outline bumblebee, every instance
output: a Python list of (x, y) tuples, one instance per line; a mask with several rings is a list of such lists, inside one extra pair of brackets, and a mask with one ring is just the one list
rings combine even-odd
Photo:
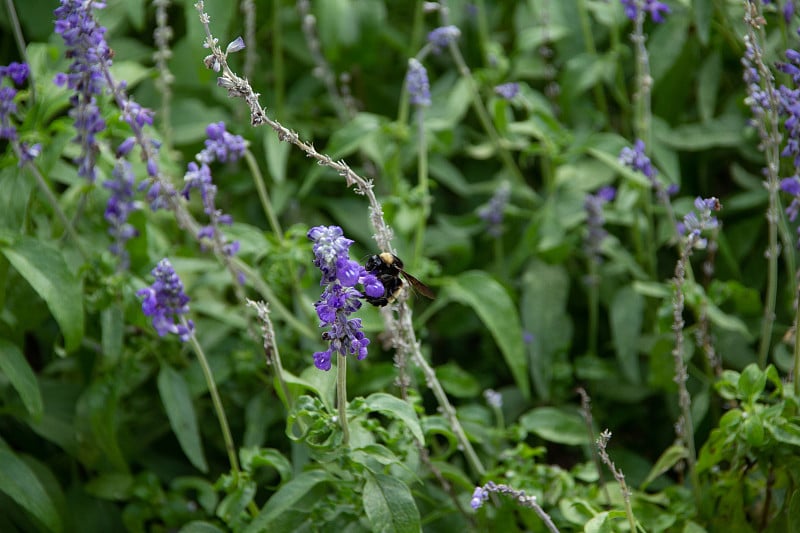
[(377, 297), (364, 296), (371, 305), (382, 307), (395, 302), (403, 287), (403, 278), (415, 290), (424, 296), (431, 299), (435, 298), (433, 291), (423, 283), (403, 270), (403, 262), (395, 254), (385, 252), (370, 257), (365, 264), (365, 269), (370, 273), (376, 276), (384, 288), (384, 295)]

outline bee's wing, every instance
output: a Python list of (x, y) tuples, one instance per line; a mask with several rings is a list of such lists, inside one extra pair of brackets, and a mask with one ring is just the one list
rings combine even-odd
[(431, 288), (426, 285), (411, 275), (401, 269), (403, 276), (409, 283), (415, 291), (430, 299), (435, 299), (435, 295)]

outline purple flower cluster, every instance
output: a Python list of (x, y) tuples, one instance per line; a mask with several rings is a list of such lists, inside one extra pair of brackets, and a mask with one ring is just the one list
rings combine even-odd
[(74, 120), (74, 124), (77, 131), (76, 142), (81, 145), (81, 154), (77, 159), (79, 175), (93, 182), (96, 177), (95, 163), (99, 149), (96, 136), (106, 128), (105, 120), (101, 117), (95, 96), (102, 94), (106, 85), (105, 72), (111, 64), (111, 51), (105, 40), (106, 29), (97, 23), (92, 14), (91, 8), (103, 9), (106, 3), (100, 1), (88, 2), (81, 0), (61, 0), (61, 5), (53, 12), (56, 18), (55, 32), (60, 35), (68, 49), (67, 56), (72, 59), (68, 74), (58, 74), (54, 81), (59, 86), (66, 86), (73, 91), (70, 115)]
[[(0, 138), (14, 142), (18, 140), (17, 128), (12, 121), (13, 117), (18, 114), (18, 108), (15, 100), (19, 91), (12, 86), (2, 86), (0, 90)], [(16, 86), (24, 85), (30, 74), (28, 64), (13, 62), (6, 66), (0, 66), (0, 85), (6, 77)], [(32, 160), (41, 152), (41, 144), (28, 145), (26, 142), (17, 144), (20, 165)]]
[(188, 305), (189, 297), (185, 294), (182, 282), (169, 261), (164, 257), (151, 272), (155, 280), (152, 285), (138, 291), (137, 295), (143, 298), (142, 303), (142, 310), (145, 315), (152, 317), (152, 324), (160, 337), (170, 333), (177, 334), (181, 341), (188, 341), (194, 330), (194, 323), (190, 320), (176, 324), (175, 320), (188, 313), (189, 309)]
[(644, 151), (646, 150), (645, 143), (641, 140), (637, 140), (632, 148), (628, 147), (624, 147), (621, 151), (618, 158), (619, 162), (643, 174), (652, 181), (655, 179), (656, 171), (652, 165), (650, 160)]
[(410, 101), (413, 105), (422, 106), (431, 106), (431, 101), (430, 88), (426, 69), (416, 58), (409, 59), (408, 70), (406, 76), (406, 83)]
[(698, 196), (694, 202), (695, 211), (692, 211), (685, 215), (682, 222), (678, 224), (678, 232), (684, 236), (685, 242), (689, 249), (693, 248), (702, 249), (707, 246), (707, 239), (702, 237), (702, 232), (712, 230), (718, 227), (718, 219), (711, 213), (721, 210), (721, 205), (718, 199), (714, 197), (704, 199)]
[(514, 82), (511, 82), (499, 85), (494, 87), (494, 92), (501, 97), (506, 100), (512, 100), (519, 92), (519, 84)]
[(588, 231), (585, 242), (585, 250), (589, 258), (593, 261), (598, 264), (602, 261), (601, 252), (602, 241), (606, 238), (608, 234), (604, 228), (605, 219), (603, 215), (603, 206), (614, 199), (616, 194), (614, 187), (607, 186), (602, 188), (595, 194), (588, 194), (585, 199), (584, 205), (587, 215), (587, 221)]
[(135, 180), (130, 163), (123, 159), (119, 159), (112, 172), (112, 179), (104, 182), (103, 186), (112, 192), (107, 204), (104, 216), (109, 225), (108, 233), (112, 236), (113, 241), (110, 247), (110, 251), (120, 258), (120, 268), (127, 269), (129, 261), (129, 256), (125, 248), (125, 243), (130, 239), (138, 235), (137, 231), (128, 221), (129, 214), (137, 209), (134, 201), (135, 187)]
[(664, 22), (664, 15), (671, 12), (669, 6), (657, 0), (620, 0), (627, 18), (631, 20), (635, 20), (637, 16), (637, 12), (640, 7), (647, 15), (648, 13), (654, 22), (659, 23)]
[(236, 161), (242, 157), (247, 147), (247, 143), (241, 136), (232, 134), (226, 131), (224, 122), (211, 123), (206, 129), (208, 138), (205, 142), (205, 147), (195, 158), (201, 163), (190, 162), (187, 166), (187, 171), (184, 176), (185, 185), (182, 194), (188, 200), (193, 189), (200, 191), (204, 211), (209, 218), (210, 224), (200, 228), (197, 237), (202, 241), (206, 239), (214, 241), (219, 237), (221, 239), (222, 251), (226, 256), (236, 255), (240, 246), (239, 241), (227, 242), (220, 232), (220, 226), (230, 226), (233, 222), (232, 217), (216, 207), (215, 200), (218, 189), (212, 180), (211, 170), (209, 165), (215, 161)]
[(451, 25), (436, 28), (428, 34), (427, 39), (432, 48), (433, 52), (437, 54), (447, 48), (451, 42), (453, 42), (460, 37), (461, 33), (458, 27)]
[(504, 210), (510, 199), (510, 186), (508, 182), (502, 182), (490, 199), (488, 203), (478, 209), (477, 214), (487, 225), (487, 233), (491, 236), (497, 238), (503, 233), (503, 228), (502, 224), (504, 216)]
[(247, 147), (247, 143), (242, 136), (232, 134), (226, 131), (225, 123), (221, 121), (216, 123), (212, 123), (207, 126), (206, 131), (207, 138), (205, 141), (205, 147), (196, 157), (201, 163), (210, 164), (215, 161), (226, 162), (234, 162), (243, 157)]
[(355, 355), (360, 360), (367, 356), (367, 347), (370, 341), (361, 330), (362, 326), (360, 318), (347, 318), (360, 308), (363, 294), (354, 287), (361, 283), (367, 296), (378, 297), (384, 294), (384, 288), (376, 276), (366, 271), (364, 267), (349, 258), (349, 249), (353, 241), (344, 237), (342, 229), (337, 226), (318, 226), (310, 229), (307, 235), (309, 239), (313, 241), (314, 263), (322, 273), (321, 285), (325, 287), (320, 298), (314, 305), (320, 321), (320, 327), (328, 327), (321, 337), (330, 343), (327, 350), (314, 353), (314, 365), (321, 370), (328, 371), (331, 367), (331, 358), (335, 352), (342, 356)]

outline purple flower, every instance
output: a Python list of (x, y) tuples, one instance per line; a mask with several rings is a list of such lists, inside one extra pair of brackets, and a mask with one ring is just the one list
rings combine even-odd
[(0, 78), (8, 76), (16, 85), (23, 85), (27, 79), (30, 73), (29, 66), (25, 63), (12, 62), (7, 66), (0, 66)]
[(472, 498), (470, 502), (471, 507), (475, 510), (479, 509), (483, 504), (485, 502), (488, 500), (490, 492), (485, 488), (481, 486), (477, 486), (474, 491)]
[[(67, 55), (72, 61), (66, 79), (66, 86), (74, 92), (70, 100), (72, 108), (69, 115), (73, 118), (77, 134), (75, 141), (81, 145), (81, 154), (76, 161), (79, 165), (78, 174), (93, 182), (96, 177), (95, 165), (99, 147), (95, 136), (105, 129), (106, 125), (97, 105), (96, 96), (101, 94), (106, 86), (105, 72), (111, 64), (111, 52), (105, 40), (106, 29), (98, 24), (92, 15), (92, 8), (102, 9), (106, 5), (102, 2), (88, 2), (80, 0), (61, 0), (61, 5), (53, 12), (56, 18), (55, 32), (61, 36), (68, 50)], [(62, 76), (57, 81), (65, 81)]]
[(16, 128), (11, 121), (11, 117), (17, 113), (17, 107), (15, 102), (15, 98), (17, 94), (17, 90), (11, 87), (2, 87), (0, 90), (0, 139), (17, 140), (17, 132)]
[(669, 6), (657, 0), (621, 0), (626, 17), (631, 20), (635, 20), (637, 16), (637, 1), (643, 1), (642, 9), (645, 13), (649, 13), (653, 21), (657, 23), (660, 23), (664, 21), (663, 15), (671, 12)]
[(502, 182), (491, 198), (488, 203), (478, 209), (477, 214), (487, 225), (487, 233), (491, 236), (497, 238), (503, 233), (503, 226), (504, 210), (510, 199), (510, 186), (508, 182)]
[(519, 84), (514, 82), (511, 82), (499, 85), (494, 87), (494, 92), (501, 97), (506, 100), (512, 100), (519, 92)]
[(641, 140), (637, 140), (632, 148), (628, 147), (624, 147), (621, 151), (618, 158), (619, 162), (635, 170), (640, 172), (653, 181), (655, 177), (656, 172), (645, 152), (645, 143)]
[(428, 78), (426, 69), (416, 58), (410, 58), (408, 65), (408, 70), (406, 76), (406, 83), (411, 104), (420, 106), (427, 106), (431, 105), (431, 98)]
[(354, 355), (360, 360), (367, 356), (367, 347), (370, 343), (361, 330), (361, 319), (348, 317), (361, 307), (363, 294), (354, 287), (361, 283), (366, 294), (373, 297), (381, 296), (384, 292), (384, 288), (378, 279), (359, 264), (349, 258), (349, 249), (353, 241), (344, 237), (341, 228), (337, 226), (318, 226), (310, 229), (307, 235), (309, 239), (313, 241), (314, 263), (322, 272), (321, 283), (325, 288), (315, 307), (320, 323), (320, 327), (330, 328), (322, 333), (322, 338), (330, 343), (327, 350), (314, 353), (314, 365), (321, 370), (330, 370), (332, 354), (337, 353), (343, 356)]
[(226, 131), (224, 122), (210, 123), (206, 129), (207, 138), (205, 141), (205, 147), (196, 157), (201, 163), (210, 164), (215, 161), (226, 162), (230, 161), (234, 162), (243, 157), (247, 147), (247, 143), (241, 136), (232, 134)]
[(450, 45), (449, 44), (459, 38), (461, 33), (459, 29), (456, 26), (451, 25), (447, 26), (439, 27), (430, 32), (427, 37), (428, 41), (432, 47), (434, 53), (439, 53)]
[(587, 214), (587, 223), (588, 229), (584, 244), (584, 248), (587, 255), (591, 260), (598, 264), (602, 262), (601, 250), (603, 240), (609, 235), (604, 228), (605, 219), (603, 213), (603, 206), (614, 199), (616, 192), (614, 187), (608, 186), (600, 188), (596, 194), (588, 194), (585, 199), (584, 208)]
[(109, 251), (120, 258), (120, 269), (127, 269), (129, 257), (125, 247), (126, 242), (138, 234), (135, 228), (127, 222), (129, 215), (137, 208), (134, 201), (135, 179), (129, 162), (124, 160), (118, 160), (112, 173), (112, 179), (103, 183), (104, 187), (112, 192), (107, 204), (104, 216), (109, 225), (108, 233), (114, 238)]
[(488, 405), (495, 408), (501, 408), (503, 403), (502, 395), (498, 392), (492, 389), (488, 389), (484, 391), (483, 395), (486, 400)]
[(228, 256), (234, 255), (239, 249), (239, 242), (228, 243), (219, 226), (225, 225), (230, 226), (233, 222), (232, 217), (216, 207), (215, 200), (218, 188), (213, 184), (210, 167), (204, 163), (198, 164), (191, 161), (187, 166), (187, 171), (184, 176), (185, 186), (181, 194), (188, 200), (193, 189), (200, 191), (204, 211), (210, 220), (210, 224), (199, 229), (197, 237), (202, 243), (207, 240), (217, 243), (222, 247), (222, 252)]
[(712, 230), (718, 228), (718, 221), (716, 217), (712, 216), (712, 212), (721, 210), (721, 205), (718, 199), (714, 197), (706, 199), (697, 196), (694, 203), (695, 211), (690, 212), (684, 216), (682, 223), (679, 223), (678, 232), (684, 236), (685, 242), (688, 248), (704, 249), (707, 245), (707, 239), (701, 237), (702, 232)]
[(152, 317), (152, 323), (160, 337), (170, 333), (176, 334), (184, 342), (189, 339), (194, 330), (194, 325), (191, 320), (176, 324), (176, 318), (180, 322), (183, 315), (187, 314), (189, 310), (188, 303), (190, 299), (184, 292), (183, 284), (169, 261), (165, 258), (161, 260), (151, 272), (155, 280), (152, 285), (138, 291), (137, 295), (143, 298), (142, 303), (142, 310), (145, 315)]

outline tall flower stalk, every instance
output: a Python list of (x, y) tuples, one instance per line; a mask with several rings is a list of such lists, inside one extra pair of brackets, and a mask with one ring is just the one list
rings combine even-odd
[(778, 226), (780, 214), (778, 193), (779, 189), (780, 147), (782, 137), (779, 128), (779, 97), (772, 72), (765, 64), (761, 44), (767, 42), (764, 30), (765, 20), (761, 11), (761, 2), (752, 0), (744, 0), (746, 34), (744, 38), (745, 44), (745, 53), (742, 61), (744, 68), (744, 80), (747, 86), (746, 102), (750, 107), (753, 117), (752, 121), (758, 131), (761, 142), (759, 146), (766, 159), (765, 176), (769, 199), (766, 216), (768, 223), (768, 241), (766, 254), (768, 262), (766, 294), (758, 354), (758, 363), (761, 368), (765, 367), (769, 353), (775, 314), (777, 292), (778, 258), (779, 253), (778, 240)]

